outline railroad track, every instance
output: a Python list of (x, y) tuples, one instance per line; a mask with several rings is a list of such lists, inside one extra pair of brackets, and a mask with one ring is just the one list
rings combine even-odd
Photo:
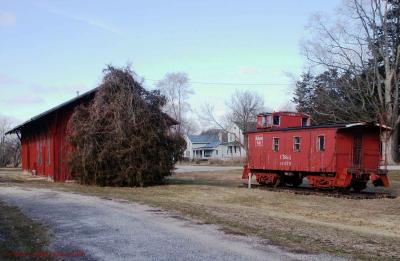
[[(393, 199), (397, 197), (394, 193), (386, 192), (376, 192), (366, 191), (362, 192), (344, 191), (324, 189), (317, 189), (309, 187), (299, 187), (295, 188), (291, 187), (272, 187), (264, 186), (253, 184), (251, 189), (256, 189), (269, 191), (276, 192), (283, 192), (296, 194), (303, 195), (316, 195), (320, 196), (340, 198), (351, 199), (360, 199), (358, 200), (367, 199), (382, 199), (384, 198)], [(243, 185), (243, 187), (247, 187), (247, 185)]]

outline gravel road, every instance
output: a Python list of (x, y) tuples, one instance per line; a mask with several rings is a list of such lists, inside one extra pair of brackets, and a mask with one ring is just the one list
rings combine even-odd
[(266, 244), (255, 238), (225, 234), (212, 225), (199, 224), (194, 221), (178, 218), (164, 211), (143, 205), (120, 200), (112, 200), (72, 193), (43, 189), (11, 187), (0, 187), (0, 199), (12, 205), (18, 206), (24, 213), (48, 226), (53, 237), (50, 251), (57, 252), (72, 252), (81, 251), (85, 253), (84, 257), (68, 259), (76, 260), (201, 260), (338, 260), (332, 256), (292, 253), (277, 247)]
[(198, 165), (200, 166), (190, 165), (177, 165), (175, 171), (177, 173), (181, 173), (200, 172), (215, 172), (224, 171), (237, 170), (241, 170), (244, 168), (241, 166), (204, 166)]

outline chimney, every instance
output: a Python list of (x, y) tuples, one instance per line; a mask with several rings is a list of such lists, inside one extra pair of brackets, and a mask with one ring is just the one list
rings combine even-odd
[(218, 134), (218, 138), (220, 142), (223, 142), (223, 138), (222, 135), (223, 135), (222, 131), (219, 131)]

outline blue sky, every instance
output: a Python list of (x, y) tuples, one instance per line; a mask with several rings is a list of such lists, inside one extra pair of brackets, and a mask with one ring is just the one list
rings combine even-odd
[[(278, 109), (290, 100), (292, 81), (286, 74), (299, 75), (304, 68), (305, 59), (301, 56), (299, 43), (307, 34), (305, 28), (311, 15), (319, 11), (332, 12), (338, 5), (340, 0), (324, 1), (319, 0), (241, 1), (200, 0), (136, 1), (92, 1), (0, 0), (0, 114), (23, 121), (75, 96), (77, 91), (83, 92), (96, 86), (102, 78), (102, 69), (108, 64), (123, 66), (130, 62), (135, 72), (145, 79), (146, 86), (150, 88), (168, 72), (186, 72), (190, 77), (195, 94), (189, 100), (195, 111), (206, 101), (214, 103), (218, 114), (223, 114), (225, 107), (225, 101), (235, 89), (251, 89), (264, 95), (268, 107)], [(233, 83), (237, 85), (204, 84), (200, 82)], [(248, 83), (268, 83), (254, 86)]]

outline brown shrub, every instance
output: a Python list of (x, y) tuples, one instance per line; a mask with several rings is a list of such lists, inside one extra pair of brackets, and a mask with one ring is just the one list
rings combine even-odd
[(94, 184), (102, 186), (143, 186), (162, 182), (165, 176), (170, 175), (175, 163), (183, 153), (185, 142), (181, 135), (171, 132), (168, 117), (160, 110), (165, 104), (165, 99), (158, 90), (148, 92), (134, 77), (134, 73), (128, 68), (116, 68), (109, 66), (104, 70), (105, 76), (93, 100), (90, 104), (77, 107), (69, 123), (69, 140), (73, 148), (69, 162), (69, 166), (73, 176), (82, 184)]

